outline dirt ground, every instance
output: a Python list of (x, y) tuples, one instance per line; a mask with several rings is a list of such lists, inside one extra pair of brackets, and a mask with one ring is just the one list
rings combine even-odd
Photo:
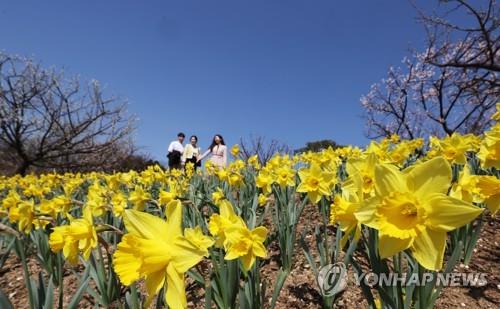
[[(445, 287), (438, 301), (435, 308), (500, 308), (500, 234), (496, 232), (500, 226), (500, 219), (488, 217), (483, 229), (471, 262), (468, 266), (460, 264), (455, 271), (487, 274), (487, 285), (480, 287)], [(285, 282), (277, 303), (277, 308), (321, 308), (321, 299), (312, 270), (305, 257), (301, 248), (297, 245), (293, 270)], [(19, 260), (12, 252), (0, 272), (0, 289), (5, 293), (16, 308), (29, 308), (28, 297), (23, 277), (23, 271)], [(335, 303), (335, 308), (366, 308), (367, 304), (359, 287), (355, 285), (354, 280), (349, 280), (347, 288), (338, 298)], [(278, 261), (279, 252), (278, 247), (274, 242), (269, 245), (269, 258), (262, 269), (261, 276), (267, 284), (266, 294), (269, 301), (271, 297), (276, 275), (279, 268)], [(191, 279), (187, 279), (187, 288), (189, 308), (204, 308), (203, 288), (195, 284)], [(314, 237), (310, 231), (310, 223), (319, 217), (314, 206), (307, 206), (304, 211), (309, 216), (303, 216), (299, 225), (299, 233), (306, 230), (306, 242), (312, 246)], [(72, 294), (78, 287), (78, 281), (71, 271), (66, 271), (64, 282), (64, 303), (66, 304), (70, 301)], [(36, 278), (37, 273), (42, 270), (33, 257), (29, 257), (29, 269), (32, 276)], [(87, 294), (80, 303), (81, 308), (93, 308), (91, 299)], [(56, 288), (55, 303), (58, 298)], [(352, 279), (352, 269), (349, 274)], [(264, 306), (269, 308), (269, 303)]]

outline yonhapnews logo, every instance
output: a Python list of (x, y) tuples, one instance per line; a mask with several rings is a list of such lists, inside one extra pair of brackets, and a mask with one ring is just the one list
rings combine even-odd
[[(385, 273), (363, 272), (360, 274), (354, 272), (354, 283), (359, 286), (363, 284), (370, 287), (381, 286), (424, 286), (429, 283), (435, 281), (437, 286), (471, 286), (478, 287), (487, 285), (487, 275), (484, 273), (468, 273), (452, 272), (448, 273), (434, 272), (427, 272), (420, 275), (417, 273)], [(348, 280), (348, 274), (346, 265), (339, 261), (338, 263), (326, 265), (320, 268), (317, 279), (321, 294), (325, 296), (333, 296), (341, 292), (346, 289)]]

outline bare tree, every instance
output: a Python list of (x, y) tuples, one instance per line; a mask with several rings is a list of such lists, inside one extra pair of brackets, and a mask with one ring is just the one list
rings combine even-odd
[(239, 143), (241, 151), (240, 154), (242, 159), (246, 160), (252, 156), (257, 155), (259, 162), (263, 165), (273, 157), (277, 153), (286, 154), (290, 154), (291, 152), (290, 148), (286, 144), (282, 143), (277, 140), (273, 139), (267, 143), (265, 137), (261, 136), (256, 136), (250, 135), (249, 139), (240, 138), (240, 143)]
[(40, 64), (26, 58), (0, 53), (0, 142), (5, 155), (16, 164), (16, 173), (25, 174), (29, 168), (66, 170), (81, 169), (98, 169), (111, 165), (119, 159), (121, 154), (132, 151), (130, 137), (133, 130), (133, 117), (126, 115), (126, 103), (115, 97), (104, 97), (99, 83), (94, 80), (87, 84), (81, 83), (77, 77), (67, 79), (62, 72), (42, 68)]
[(429, 135), (449, 135), (454, 132), (469, 133), (480, 133), (491, 124), (489, 116), (493, 111), (500, 94), (500, 83), (498, 79), (499, 58), (498, 19), (495, 15), (495, 2), (492, 0), (484, 11), (474, 8), (465, 2), (458, 1), (442, 1), (448, 4), (456, 3), (452, 10), (445, 12), (443, 16), (464, 8), (479, 26), (467, 28), (458, 26), (437, 15), (426, 16), (421, 10), (419, 19), (423, 22), (428, 34), (428, 45), (423, 53), (414, 52), (412, 56), (403, 60), (403, 66), (389, 69), (388, 76), (379, 83), (373, 85), (369, 93), (361, 98), (365, 113), (368, 137), (373, 138), (398, 134), (405, 138), (414, 138)]
[[(482, 1), (486, 5), (481, 8), (472, 6), (468, 1), (460, 0), (446, 1), (440, 0), (449, 9), (439, 15), (436, 13), (428, 15), (423, 11), (417, 8), (419, 15), (419, 19), (426, 29), (428, 50), (425, 61), (439, 67), (448, 67), (468, 69), (485, 70), (496, 72), (500, 72), (500, 45), (498, 29), (500, 24), (500, 20), (498, 15), (498, 7), (495, 0)], [(453, 22), (454, 15), (466, 13), (472, 19), (472, 26), (463, 25)]]

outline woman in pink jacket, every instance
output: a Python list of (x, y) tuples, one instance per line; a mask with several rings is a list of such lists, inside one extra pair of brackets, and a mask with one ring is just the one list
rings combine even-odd
[(208, 155), (211, 154), (210, 161), (216, 166), (220, 168), (224, 168), (227, 163), (227, 148), (223, 138), (220, 134), (216, 134), (214, 137), (209, 149), (197, 160), (200, 161)]

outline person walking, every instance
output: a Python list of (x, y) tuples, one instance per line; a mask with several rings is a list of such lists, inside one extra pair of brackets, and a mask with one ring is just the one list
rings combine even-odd
[(190, 138), (190, 143), (188, 144), (184, 147), (184, 151), (181, 158), (182, 163), (184, 166), (189, 163), (193, 164), (196, 171), (197, 167), (201, 166), (201, 162), (197, 160), (200, 157), (201, 153), (201, 148), (197, 146), (198, 139), (196, 135), (192, 135)]
[(227, 163), (227, 148), (223, 138), (220, 134), (216, 134), (213, 139), (211, 144), (208, 150), (200, 157), (199, 156), (198, 163), (208, 155), (211, 154), (210, 161), (216, 166), (221, 169), (225, 167)]
[(181, 167), (181, 157), (184, 151), (184, 149), (183, 142), (185, 137), (184, 133), (180, 132), (177, 136), (177, 140), (171, 142), (168, 148), (168, 152), (167, 156), (169, 160), (168, 164), (170, 169), (180, 169)]

